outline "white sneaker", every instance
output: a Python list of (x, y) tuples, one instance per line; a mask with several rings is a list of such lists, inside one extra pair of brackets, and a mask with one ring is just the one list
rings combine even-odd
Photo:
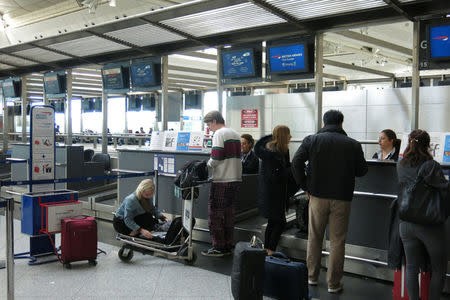
[(341, 282), (338, 287), (334, 288), (328, 288), (328, 292), (331, 293), (338, 293), (342, 291), (343, 289), (343, 285)]
[(313, 281), (315, 280), (308, 280), (308, 284), (313, 286), (317, 286), (318, 285), (318, 281), (317, 280)]

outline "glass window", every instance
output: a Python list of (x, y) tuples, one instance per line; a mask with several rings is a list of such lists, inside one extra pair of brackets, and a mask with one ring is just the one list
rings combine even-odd
[(125, 126), (125, 98), (123, 97), (108, 98), (108, 124), (107, 126), (112, 134), (119, 133), (123, 133)]

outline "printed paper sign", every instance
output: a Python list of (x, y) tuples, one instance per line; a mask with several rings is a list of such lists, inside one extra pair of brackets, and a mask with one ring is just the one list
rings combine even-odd
[(187, 151), (189, 150), (190, 132), (178, 132), (176, 148), (177, 151)]
[(164, 132), (163, 149), (165, 151), (174, 151), (176, 150), (178, 133), (175, 131), (166, 131)]
[(241, 128), (258, 128), (258, 110), (256, 109), (243, 109), (245, 110), (241, 110)]
[(175, 164), (175, 155), (169, 154), (154, 154), (154, 170), (156, 170), (161, 174), (167, 174), (172, 175), (176, 173)]
[(443, 156), (443, 141), (442, 136), (443, 138), (443, 133), (441, 132), (429, 132), (430, 138), (430, 152), (434, 159), (439, 162), (442, 162)]
[(190, 134), (189, 147), (189, 151), (200, 151), (202, 150), (203, 134), (202, 132), (191, 132)]
[(149, 149), (152, 150), (162, 150), (163, 148), (164, 136), (164, 132), (154, 131), (153, 130), (151, 137)]
[(446, 163), (450, 163), (450, 133), (446, 133), (443, 137), (443, 157), (442, 162)]

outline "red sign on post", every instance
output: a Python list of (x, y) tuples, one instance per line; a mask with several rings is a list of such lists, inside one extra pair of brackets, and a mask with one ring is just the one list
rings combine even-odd
[(241, 128), (258, 128), (258, 110), (256, 109), (243, 109), (245, 110), (241, 110)]

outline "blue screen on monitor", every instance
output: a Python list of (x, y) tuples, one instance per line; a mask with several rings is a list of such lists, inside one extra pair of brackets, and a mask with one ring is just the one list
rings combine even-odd
[(287, 72), (294, 72), (296, 71), (301, 72), (306, 70), (306, 66), (305, 49), (304, 44), (294, 44), (296, 45), (275, 46), (269, 48), (269, 56), (270, 72), (276, 73)]
[(144, 63), (146, 64), (132, 65), (131, 66), (131, 74), (132, 82), (133, 86), (141, 86), (145, 87), (150, 86), (154, 86), (155, 84), (154, 71), (154, 65), (151, 63)]
[(224, 78), (240, 77), (250, 77), (255, 75), (254, 67), (253, 54), (253, 50), (238, 50), (240, 51), (224, 52), (222, 53), (223, 73)]
[(59, 79), (56, 73), (53, 74), (44, 76), (44, 82), (45, 92), (48, 94), (57, 94), (61, 93)]
[(16, 92), (16, 88), (13, 80), (7, 80), (3, 82), (3, 94), (5, 98), (8, 97), (18, 97), (17, 93)]
[(430, 28), (430, 42), (431, 58), (450, 58), (450, 38), (449, 40), (450, 32), (450, 25), (446, 25), (442, 26), (436, 26)]

